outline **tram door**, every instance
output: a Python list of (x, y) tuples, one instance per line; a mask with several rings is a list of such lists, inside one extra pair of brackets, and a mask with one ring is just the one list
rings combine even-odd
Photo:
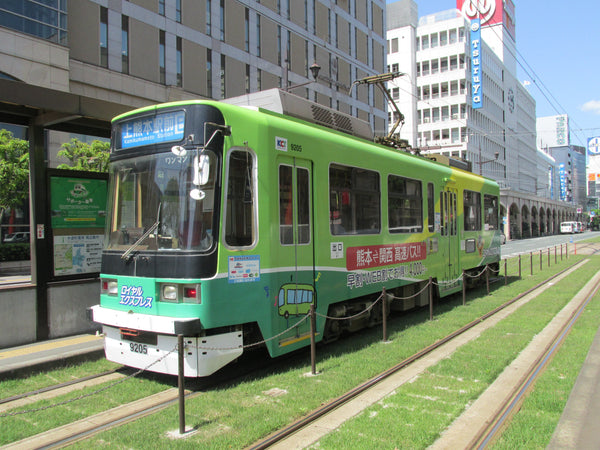
[(315, 304), (314, 279), (314, 255), (313, 248), (314, 244), (312, 224), (312, 163), (302, 159), (285, 157), (280, 159), (278, 168), (279, 186), (279, 257), (280, 267), (289, 268), (291, 273), (286, 277), (285, 284), (279, 287), (279, 313), (287, 318), (291, 315), (306, 315), (311, 304)]
[(448, 188), (440, 193), (441, 215), (441, 234), (442, 238), (441, 249), (445, 261), (446, 261), (444, 273), (444, 283), (440, 286), (440, 290), (450, 289), (457, 285), (451, 282), (456, 280), (460, 277), (459, 250), (458, 221), (457, 212), (457, 190), (452, 188)]

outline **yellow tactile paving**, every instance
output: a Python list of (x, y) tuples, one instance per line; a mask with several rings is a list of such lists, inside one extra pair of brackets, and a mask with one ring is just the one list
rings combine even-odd
[(81, 336), (44, 343), (35, 344), (30, 346), (22, 347), (0, 352), (0, 360), (7, 358), (21, 356), (36, 353), (61, 347), (89, 342), (102, 339), (102, 336), (90, 335), (84, 335), (86, 336)]

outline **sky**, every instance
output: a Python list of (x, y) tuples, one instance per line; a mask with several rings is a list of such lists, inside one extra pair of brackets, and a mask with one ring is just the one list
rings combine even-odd
[[(600, 0), (582, 0), (575, 2), (552, 0), (513, 0), (515, 7), (516, 40), (517, 52), (517, 77), (521, 82), (528, 81), (527, 89), (536, 101), (536, 115), (539, 117), (568, 114), (571, 132), (571, 144), (587, 146), (587, 138), (600, 135)], [(450, 9), (456, 8), (456, 0), (416, 0), (419, 17)], [(397, 0), (385, 0), (389, 4)]]

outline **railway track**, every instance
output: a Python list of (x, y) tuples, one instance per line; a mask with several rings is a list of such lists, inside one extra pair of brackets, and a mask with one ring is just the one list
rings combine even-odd
[[(458, 330), (357, 387), (317, 409), (306, 416), (249, 447), (251, 450), (270, 449), (304, 448), (316, 442), (319, 438), (332, 431), (365, 407), (365, 403), (372, 404), (421, 373), (427, 368), (453, 352), (455, 348), (475, 338), (486, 328), (492, 326), (518, 308), (521, 304), (538, 295), (550, 286), (550, 284), (569, 274), (588, 260), (578, 262), (538, 284), (532, 288), (466, 325)], [(442, 446), (438, 448), (469, 448), (461, 445)], [(468, 429), (469, 423), (464, 425)]]
[[(472, 407), (456, 421), (454, 426), (445, 434), (449, 435), (431, 448), (451, 448), (457, 446), (463, 448), (474, 448), (481, 449), (485, 448), (497, 438), (515, 413), (519, 410), (522, 403), (548, 364), (560, 348), (564, 340), (589, 302), (600, 290), (600, 276), (596, 275), (580, 292), (554, 319), (541, 333), (537, 335), (529, 346), (519, 357), (496, 381)], [(485, 417), (485, 421), (477, 420), (474, 416)], [(464, 432), (466, 428), (472, 430), (470, 435)], [(534, 353), (534, 357), (528, 357), (528, 352)], [(488, 410), (488, 414), (482, 416), (481, 412)]]
[[(382, 383), (395, 377), (401, 372), (407, 373), (404, 377), (406, 382), (413, 377), (407, 369), (418, 371), (424, 370), (420, 363), (427, 354), (429, 360), (434, 351), (442, 355), (448, 354), (444, 348), (461, 339), (465, 339), (465, 335), (481, 324), (486, 323), (492, 326), (495, 320), (500, 321), (503, 311), (507, 316), (509, 307), (525, 297), (535, 295), (551, 282), (577, 268), (582, 262), (578, 262), (490, 312), (468, 324), (431, 346), (426, 348), (400, 363), (320, 408), (299, 421), (255, 444), (250, 448), (289, 448), (290, 439), (296, 439), (301, 431), (306, 429), (335, 410), (341, 410), (362, 394), (376, 400), (371, 391), (380, 387)], [(88, 437), (94, 434), (159, 411), (177, 402), (178, 398), (177, 389), (173, 388), (93, 416), (74, 423), (68, 424), (8, 445), (4, 448), (59, 448)], [(0, 406), (5, 408), (14, 407), (15, 403), (44, 392), (23, 394), (19, 399), (6, 399)], [(202, 394), (201, 391), (186, 391), (186, 401)], [(204, 383), (200, 389), (214, 387), (209, 383)], [(56, 392), (67, 387), (52, 389)], [(480, 331), (472, 332), (477, 336)], [(111, 373), (102, 376), (110, 377)], [(264, 369), (264, 365), (260, 365), (260, 369)], [(282, 358), (275, 361), (280, 362)]]
[(15, 408), (30, 404), (40, 400), (54, 398), (69, 392), (104, 383), (116, 380), (126, 376), (118, 372), (119, 368), (91, 375), (72, 380), (12, 396), (6, 398), (0, 399), (0, 414)]

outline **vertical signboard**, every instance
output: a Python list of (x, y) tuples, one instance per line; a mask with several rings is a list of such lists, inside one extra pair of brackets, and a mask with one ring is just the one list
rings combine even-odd
[(102, 174), (55, 170), (51, 170), (49, 174), (49, 189), (50, 223), (52, 235), (52, 246), (53, 276), (87, 275), (100, 272), (101, 257), (106, 213), (108, 181), (106, 174)]
[(472, 87), (472, 109), (478, 109), (482, 107), (482, 85), (481, 62), (481, 40), (480, 19), (471, 19), (471, 30), (470, 34), (471, 40), (471, 73), (472, 77), (471, 81)]
[(560, 162), (559, 166), (559, 170), (560, 190), (560, 200), (565, 201), (567, 197), (567, 188), (566, 175), (565, 164)]

